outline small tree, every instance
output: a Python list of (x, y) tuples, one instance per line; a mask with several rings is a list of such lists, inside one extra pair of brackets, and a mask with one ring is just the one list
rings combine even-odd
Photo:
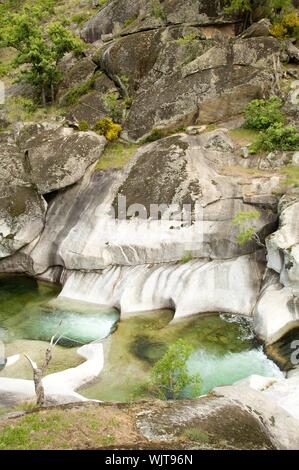
[(152, 395), (163, 400), (179, 399), (183, 391), (186, 387), (190, 388), (192, 396), (199, 395), (200, 391), (201, 380), (199, 375), (189, 375), (187, 367), (187, 362), (193, 349), (181, 339), (180, 339), (173, 343), (163, 357), (156, 363), (151, 372), (151, 377), (149, 382), (146, 387), (151, 395)]
[(40, 94), (43, 105), (46, 105), (47, 101), (54, 101), (56, 92), (57, 86), (61, 78), (58, 64), (65, 53), (72, 51), (76, 53), (82, 52), (83, 46), (81, 40), (68, 30), (61, 24), (57, 22), (51, 24), (46, 28), (41, 25), (39, 15), (31, 14), (26, 10), (20, 14), (13, 14), (3, 27), (1, 33), (1, 45), (13, 47), (17, 49), (18, 53), (14, 62), (14, 66), (25, 66), (22, 71), (22, 76), (36, 88)]
[(260, 218), (260, 213), (255, 210), (250, 211), (239, 211), (236, 215), (232, 222), (234, 225), (238, 226), (239, 230), (237, 237), (238, 245), (242, 246), (251, 241), (254, 240), (261, 246), (265, 246), (261, 242), (256, 232), (256, 228), (252, 225), (248, 227), (248, 222), (253, 222)]

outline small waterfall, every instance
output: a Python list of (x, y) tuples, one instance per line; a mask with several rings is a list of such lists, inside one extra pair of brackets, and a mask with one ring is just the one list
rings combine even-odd
[(106, 268), (102, 273), (90, 272), (73, 272), (68, 276), (60, 296), (92, 303), (117, 307), (123, 313), (133, 313), (144, 311), (167, 308), (175, 308), (175, 318), (182, 317), (198, 313), (224, 311), (228, 313), (247, 315), (251, 314), (258, 296), (261, 279), (261, 274), (256, 257), (252, 255), (247, 255), (230, 260), (218, 261), (196, 260), (185, 263), (172, 263), (160, 265), (141, 265), (130, 267), (126, 266)]

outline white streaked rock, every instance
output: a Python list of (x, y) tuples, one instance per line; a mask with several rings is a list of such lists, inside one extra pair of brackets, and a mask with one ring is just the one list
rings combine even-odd
[(245, 315), (251, 315), (259, 292), (263, 269), (257, 255), (246, 255), (235, 259), (217, 261), (197, 260), (186, 263), (173, 263), (161, 265), (143, 265), (132, 267), (115, 267), (109, 268), (100, 273), (92, 273), (74, 272), (69, 275), (60, 296), (64, 297), (117, 307), (123, 314), (165, 308), (175, 308), (175, 319), (197, 313), (221, 311)]

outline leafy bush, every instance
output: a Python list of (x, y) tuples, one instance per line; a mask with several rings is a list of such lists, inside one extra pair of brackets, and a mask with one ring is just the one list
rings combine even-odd
[(79, 122), (79, 131), (85, 132), (89, 130), (89, 126), (87, 121), (85, 120), (83, 120)]
[(251, 211), (239, 211), (236, 215), (232, 222), (234, 226), (236, 224), (239, 228), (239, 232), (237, 237), (237, 241), (240, 246), (242, 246), (249, 242), (253, 240), (256, 232), (255, 227), (253, 226), (246, 227), (248, 224), (248, 222), (252, 222), (260, 218), (260, 213), (255, 210)]
[(173, 343), (165, 354), (152, 368), (150, 381), (145, 386), (149, 394), (160, 399), (166, 400), (177, 399), (181, 397), (185, 388), (188, 387), (192, 396), (198, 396), (200, 393), (201, 380), (199, 375), (189, 375), (187, 367), (187, 362), (193, 349), (182, 340), (180, 339)]
[(82, 24), (88, 20), (89, 16), (88, 14), (84, 13), (80, 13), (73, 15), (71, 19), (72, 22), (77, 24), (79, 26), (83, 25)]
[(165, 14), (162, 5), (160, 4), (160, 0), (152, 0), (152, 14), (156, 19), (160, 19), (163, 21), (165, 21)]
[(122, 130), (122, 127), (118, 124), (114, 123), (112, 119), (108, 117), (103, 118), (98, 121), (97, 121), (93, 128), (93, 130), (101, 135), (106, 136), (107, 140), (112, 141), (117, 140)]
[(294, 38), (299, 39), (299, 16), (297, 11), (294, 10), (284, 15), (280, 21), (274, 23), (271, 28), (270, 32), (274, 37), (281, 38)]
[(209, 442), (209, 435), (199, 429), (195, 427), (191, 427), (184, 430), (183, 435), (183, 437), (195, 442), (201, 442), (205, 443)]
[(188, 44), (193, 41), (199, 38), (197, 33), (190, 33), (176, 40), (176, 43), (180, 45), (184, 45)]
[(66, 106), (70, 106), (75, 105), (80, 97), (85, 95), (86, 94), (90, 91), (91, 91), (94, 83), (94, 79), (92, 76), (92, 78), (81, 84), (70, 89), (66, 94), (63, 99), (63, 105)]
[(295, 127), (291, 125), (285, 126), (281, 123), (277, 122), (272, 125), (267, 129), (260, 133), (256, 141), (249, 147), (250, 153), (254, 154), (260, 151), (271, 152), (276, 150), (289, 151), (293, 151), (298, 150), (299, 146), (299, 133)]
[(226, 0), (226, 6), (225, 10), (228, 14), (241, 13), (250, 13), (254, 11), (259, 7), (262, 11), (263, 15), (271, 18), (277, 14), (277, 12), (284, 12), (289, 11), (292, 7), (292, 0), (263, 0), (263, 2), (260, 0)]
[(10, 13), (0, 20), (0, 46), (12, 47), (17, 50), (17, 55), (13, 63), (15, 66), (26, 65), (22, 72), (22, 76), (36, 88), (40, 94), (44, 106), (48, 100), (54, 102), (57, 86), (61, 78), (60, 72), (58, 68), (58, 62), (66, 52), (82, 53), (83, 45), (80, 39), (58, 22), (51, 23), (47, 27), (43, 24), (45, 16), (51, 12), (55, 2), (49, 0), (39, 1), (34, 4), (26, 2), (20, 13)]
[(109, 90), (104, 97), (104, 103), (106, 107), (108, 110), (110, 116), (111, 116), (112, 120), (117, 121), (121, 119), (122, 115), (122, 104), (119, 99), (119, 95), (118, 92), (110, 91)]
[(194, 258), (193, 253), (189, 251), (190, 252), (186, 252), (182, 257), (180, 261), (183, 264), (185, 264), (193, 260)]
[(245, 112), (245, 122), (244, 126), (248, 128), (255, 129), (259, 130), (266, 129), (270, 126), (275, 123), (284, 123), (284, 115), (282, 111), (282, 102), (280, 98), (276, 97), (271, 97), (269, 100), (259, 99), (254, 100), (246, 107)]

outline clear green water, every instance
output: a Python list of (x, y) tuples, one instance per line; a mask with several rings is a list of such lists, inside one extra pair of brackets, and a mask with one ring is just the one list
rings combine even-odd
[(58, 286), (37, 282), (32, 279), (21, 277), (0, 277), (0, 339), (5, 342), (10, 342), (16, 339), (25, 339), (45, 341), (49, 341), (54, 334), (58, 332), (63, 337), (58, 344), (70, 347), (79, 346), (98, 339), (102, 339), (109, 335), (120, 316), (115, 309), (65, 300), (56, 300), (59, 290)]
[[(191, 373), (200, 373), (203, 382), (201, 392), (205, 393), (215, 386), (229, 384), (255, 373), (266, 376), (281, 375), (280, 371), (262, 352), (255, 341), (249, 325), (240, 319), (236, 320), (231, 317), (215, 315), (191, 317), (178, 323), (171, 323), (173, 312), (166, 310), (143, 313), (119, 320), (119, 316), (115, 309), (77, 302), (56, 299), (60, 289), (56, 286), (40, 283), (28, 278), (0, 276), (0, 339), (5, 342), (7, 355), (26, 352), (31, 355), (34, 360), (41, 361), (49, 339), (59, 330), (64, 337), (55, 351), (48, 373), (78, 365), (82, 360), (76, 353), (76, 346), (95, 340), (107, 338), (104, 342), (105, 365), (102, 374), (93, 382), (79, 391), (87, 397), (103, 400), (117, 400), (126, 401), (136, 397), (135, 393), (137, 386), (147, 378), (154, 363), (164, 354), (169, 344), (181, 338), (193, 346), (194, 350), (188, 365)], [(23, 357), (19, 362), (1, 372), (0, 376), (30, 378), (31, 369)]]

